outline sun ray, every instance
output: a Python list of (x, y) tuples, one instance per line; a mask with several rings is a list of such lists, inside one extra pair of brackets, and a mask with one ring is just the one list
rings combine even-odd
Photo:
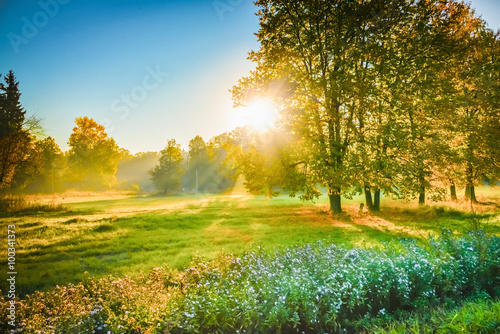
[(236, 112), (238, 113), (239, 119), (238, 123), (250, 126), (252, 128), (257, 131), (264, 131), (273, 127), (278, 117), (275, 105), (270, 99), (266, 98), (257, 98), (249, 103), (247, 106), (237, 108)]

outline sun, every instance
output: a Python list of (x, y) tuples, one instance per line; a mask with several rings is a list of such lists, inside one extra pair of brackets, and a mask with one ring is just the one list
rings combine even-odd
[(257, 98), (249, 103), (247, 106), (237, 108), (236, 112), (239, 113), (240, 123), (244, 123), (252, 128), (257, 131), (265, 131), (273, 127), (278, 117), (275, 105), (270, 99), (266, 98)]

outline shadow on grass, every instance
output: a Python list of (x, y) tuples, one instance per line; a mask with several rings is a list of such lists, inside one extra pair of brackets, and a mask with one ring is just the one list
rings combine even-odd
[(54, 211), (43, 211), (43, 210), (12, 212), (0, 212), (0, 218), (13, 218), (34, 217), (32, 216), (47, 218), (52, 218), (69, 217), (77, 215), (92, 215), (105, 212), (91, 209), (83, 209), (79, 210), (69, 209), (68, 210)]
[[(110, 274), (136, 276), (141, 270), (146, 272), (154, 266), (168, 265), (179, 270), (188, 265), (196, 251), (210, 258), (222, 249), (237, 254), (254, 249), (259, 244), (270, 250), (276, 247), (290, 247), (324, 240), (348, 247), (380, 247), (385, 242), (408, 237), (426, 238), (430, 232), (439, 233), (442, 227), (458, 231), (466, 231), (468, 222), (474, 219), (486, 221), (495, 217), (492, 213), (473, 214), (449, 208), (425, 207), (415, 209), (400, 207), (384, 207), (382, 212), (359, 216), (353, 208), (350, 213), (332, 216), (322, 207), (280, 199), (272, 201), (243, 200), (239, 198), (216, 198), (191, 204), (187, 207), (170, 213), (155, 211), (125, 217), (94, 220), (73, 217), (63, 222), (55, 223), (46, 218), (71, 216), (67, 211), (53, 216), (47, 213), (39, 217), (39, 221), (29, 222), (18, 221), (20, 247), (17, 261), (19, 274), (18, 289), (21, 296), (36, 290), (43, 290), (58, 284), (76, 283), (82, 279), (85, 271), (97, 277)], [(6, 282), (2, 277), (0, 288), (4, 291)], [(499, 223), (491, 228), (496, 232), (500, 232)], [(7, 263), (3, 258), (0, 266), (5, 267)]]
[(451, 208), (440, 206), (426, 206), (415, 208), (393, 207), (384, 208), (379, 212), (374, 212), (370, 214), (393, 223), (400, 226), (408, 226), (416, 228), (440, 233), (443, 228), (456, 231), (460, 233), (464, 233), (472, 230), (483, 229), (490, 233), (496, 233), (500, 232), (500, 225), (490, 223), (499, 216), (498, 212), (474, 212), (462, 211)]

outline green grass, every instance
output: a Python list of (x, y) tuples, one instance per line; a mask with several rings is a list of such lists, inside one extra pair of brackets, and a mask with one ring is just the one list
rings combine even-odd
[(383, 334), (418, 333), (435, 333), (439, 334), (458, 333), (468, 333), (495, 334), (500, 332), (500, 301), (493, 301), (486, 299), (485, 300), (469, 301), (459, 307), (453, 309), (447, 308), (436, 308), (419, 312), (418, 315), (409, 316), (407, 319), (398, 321), (390, 321), (382, 326), (373, 325), (366, 333)]
[[(327, 211), (327, 198), (322, 198), (314, 204), (305, 203), (283, 196), (269, 200), (259, 196), (218, 196), (206, 197), (193, 195), (178, 197), (151, 197), (147, 196), (71, 203), (65, 204), (70, 211), (39, 213), (22, 216), (0, 218), (1, 229), (5, 230), (9, 224), (16, 224), (16, 254), (17, 288), (21, 296), (34, 291), (80, 281), (86, 271), (91, 275), (99, 277), (109, 274), (136, 277), (141, 271), (146, 273), (156, 266), (164, 265), (180, 269), (188, 265), (195, 253), (204, 254), (209, 260), (222, 250), (238, 254), (261, 245), (268, 249), (311, 243), (323, 239), (351, 247), (379, 247), (397, 237), (427, 238), (429, 234), (438, 235), (443, 227), (458, 234), (472, 228), (485, 227), (488, 233), (500, 233), (499, 211), (494, 205), (477, 207), (478, 213), (471, 214), (465, 202), (448, 206), (438, 205), (418, 207), (413, 204), (384, 200), (381, 212), (376, 214), (358, 213), (361, 197), (342, 202), (345, 213), (332, 217)], [(5, 291), (5, 287), (5, 269), (0, 274), (0, 288)], [(498, 204), (497, 190), (486, 195)], [(1, 258), (0, 267), (6, 268), (6, 260)], [(3, 241), (0, 250), (5, 255), (6, 245)], [(479, 223), (470, 223), (477, 218)]]

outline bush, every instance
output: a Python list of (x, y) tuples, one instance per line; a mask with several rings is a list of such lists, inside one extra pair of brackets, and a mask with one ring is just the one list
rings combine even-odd
[[(172, 274), (160, 268), (156, 268), (147, 276), (140, 277), (135, 280), (107, 277), (97, 280), (89, 276), (77, 285), (59, 286), (47, 292), (37, 292), (16, 303), (16, 322), (17, 326), (14, 330), (10, 325), (0, 322), (1, 332), (24, 333), (129, 333), (157, 332), (161, 334), (169, 322), (164, 319), (165, 314), (174, 313), (168, 308), (178, 291), (169, 287), (169, 280)], [(3, 298), (0, 310), (1, 319), (7, 319), (7, 311), (8, 303)]]
[(486, 293), (492, 297), (498, 297), (500, 293), (500, 276), (498, 270), (500, 262), (500, 239), (477, 232), (461, 239), (454, 239), (447, 232), (438, 240), (431, 240), (427, 246), (419, 246), (415, 240), (406, 240), (397, 245), (389, 245), (384, 252), (362, 249), (347, 249), (334, 245), (321, 243), (278, 251), (271, 255), (261, 252), (247, 253), (240, 259), (234, 259), (227, 274), (222, 274), (218, 267), (195, 273), (200, 278), (195, 284), (190, 286), (183, 299), (184, 327), (185, 332), (201, 332), (214, 331), (231, 332), (235, 330), (264, 333), (273, 332), (357, 332), (366, 320), (403, 311), (410, 311), (460, 301), (467, 297)]
[[(446, 232), (440, 238), (421, 244), (411, 239), (386, 245), (385, 250), (350, 249), (323, 242), (309, 245), (266, 252), (261, 248), (238, 257), (223, 253), (214, 261), (208, 262), (196, 257), (190, 267), (181, 273), (156, 267), (148, 276), (133, 280), (108, 277), (98, 280), (88, 277), (76, 286), (58, 287), (48, 292), (34, 294), (18, 304), (19, 332), (32, 333), (36, 331), (62, 333), (165, 333), (205, 333), (209, 332), (238, 333), (356, 333), (368, 328), (374, 323), (380, 324), (412, 312), (437, 307), (455, 307), (467, 298), (480, 297), (496, 298), (500, 296), (500, 238), (477, 231), (459, 239)], [(0, 315), (5, 319), (7, 304), (4, 300)]]

